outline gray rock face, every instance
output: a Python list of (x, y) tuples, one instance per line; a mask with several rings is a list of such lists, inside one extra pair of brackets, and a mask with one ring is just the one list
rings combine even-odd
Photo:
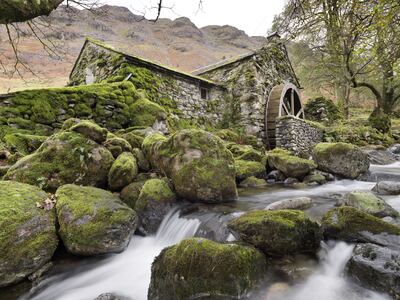
[(400, 144), (397, 144), (393, 145), (393, 146), (389, 148), (389, 151), (396, 155), (400, 155)]
[(366, 153), (371, 164), (382, 165), (386, 165), (394, 163), (398, 160), (395, 154), (388, 150), (379, 150), (363, 149), (363, 152)]
[(341, 199), (338, 200), (338, 206), (350, 206), (355, 208), (359, 210), (380, 218), (391, 216), (389, 217), (398, 217), (399, 215), (397, 211), (388, 204), (387, 204), (385, 200), (377, 196), (371, 192), (367, 192), (356, 191), (345, 194)]
[(48, 262), (49, 262), (57, 246), (58, 242), (55, 226), (55, 217), (54, 210), (46, 210), (37, 207), (37, 203), (42, 204), (47, 198), (47, 194), (38, 188), (30, 185), (9, 181), (0, 181), (0, 287), (6, 286), (20, 281), (29, 275), (37, 271)]
[(96, 255), (123, 251), (128, 244), (137, 226), (137, 216), (135, 212), (121, 201), (118, 197), (107, 191), (91, 187), (85, 187), (73, 185), (64, 185), (58, 189), (56, 193), (57, 201), (56, 207), (59, 225), (60, 225), (59, 234), (67, 250), (71, 253), (79, 255)]
[(96, 300), (130, 300), (133, 298), (130, 298), (123, 296), (118, 295), (114, 293), (104, 293), (93, 299)]
[(377, 183), (372, 190), (378, 194), (381, 195), (400, 195), (400, 182), (394, 181), (381, 181)]
[(299, 197), (297, 198), (281, 200), (270, 204), (264, 209), (267, 210), (275, 210), (288, 209), (303, 210), (311, 207), (312, 205), (312, 199), (308, 197)]
[(400, 251), (387, 248), (372, 244), (358, 244), (354, 250), (353, 255), (347, 265), (347, 272), (351, 277), (362, 285), (368, 288), (371, 288), (377, 291), (387, 293), (395, 299), (400, 299)]

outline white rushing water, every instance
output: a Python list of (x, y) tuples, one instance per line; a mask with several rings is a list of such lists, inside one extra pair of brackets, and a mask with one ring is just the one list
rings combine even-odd
[(362, 300), (387, 300), (391, 299), (382, 295), (360, 288), (355, 289), (356, 287), (350, 283), (343, 275), (346, 264), (351, 256), (354, 246), (339, 241), (338, 243), (324, 244), (320, 265), (317, 271), (308, 278), (304, 283), (294, 286), (285, 294), (272, 299), (277, 300)]
[(50, 278), (48, 282), (51, 284), (31, 300), (92, 300), (102, 293), (115, 292), (116, 294), (130, 297), (136, 300), (143, 300), (147, 299), (147, 290), (150, 282), (151, 272), (151, 265), (155, 257), (160, 253), (163, 248), (174, 244), (186, 238), (193, 237), (197, 230), (200, 224), (199, 220), (179, 218), (179, 212), (175, 211), (170, 213), (164, 220), (155, 236), (143, 237), (134, 236), (130, 243), (129, 247), (122, 253), (114, 256), (103, 262), (98, 266), (93, 269), (80, 273), (72, 277), (59, 281), (55, 278)]

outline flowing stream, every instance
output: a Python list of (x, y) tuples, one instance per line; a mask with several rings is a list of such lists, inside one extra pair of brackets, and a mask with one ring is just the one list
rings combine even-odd
[[(66, 270), (45, 280), (29, 294), (23, 296), (5, 299), (36, 300), (93, 300), (100, 294), (113, 292), (119, 295), (130, 297), (134, 300), (147, 300), (147, 291), (150, 281), (152, 262), (162, 249), (178, 242), (185, 238), (196, 236), (202, 236), (221, 241), (233, 239), (225, 225), (226, 221), (244, 211), (255, 209), (262, 209), (272, 202), (284, 199), (305, 196), (313, 199), (314, 206), (304, 212), (314, 219), (320, 219), (322, 215), (336, 203), (338, 196), (347, 192), (357, 190), (366, 191), (371, 189), (376, 183), (350, 180), (339, 180), (315, 187), (309, 187), (300, 190), (277, 185), (261, 189), (247, 190), (241, 191), (239, 201), (230, 204), (218, 205), (198, 205), (194, 207), (183, 207), (168, 214), (162, 223), (156, 235), (147, 237), (134, 236), (128, 248), (122, 253), (113, 255), (107, 258), (75, 262)], [(343, 275), (345, 266), (351, 255), (354, 246), (339, 242), (322, 245), (319, 263), (309, 276), (305, 275), (303, 279), (275, 295), (269, 293), (269, 287), (259, 292), (253, 300), (343, 300), (360, 300), (364, 299), (377, 300), (390, 299), (383, 296), (361, 288), (347, 280)], [(387, 166), (371, 166), (371, 171), (386, 172), (391, 174), (400, 175), (400, 163)], [(400, 196), (384, 197), (391, 205), (400, 211)], [(0, 300), (2, 295), (0, 290)]]

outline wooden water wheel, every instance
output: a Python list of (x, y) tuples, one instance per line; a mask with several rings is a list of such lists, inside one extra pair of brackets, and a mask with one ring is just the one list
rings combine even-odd
[(274, 87), (271, 91), (268, 98), (266, 106), (265, 121), (265, 126), (266, 142), (269, 149), (272, 149), (276, 147), (276, 119), (281, 116), (290, 115), (299, 118), (304, 118), (304, 113), (301, 101), (299, 92), (296, 86), (290, 83), (286, 83)]

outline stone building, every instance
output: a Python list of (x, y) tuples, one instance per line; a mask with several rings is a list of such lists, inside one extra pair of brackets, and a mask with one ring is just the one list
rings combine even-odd
[(181, 117), (205, 123), (221, 124), (225, 127), (240, 126), (249, 134), (255, 135), (270, 148), (283, 145), (276, 142), (289, 140), (275, 134), (285, 134), (285, 123), (288, 118), (280, 121), (279, 132), (275, 129), (279, 118), (283, 116), (291, 116), (297, 120), (303, 119), (304, 115), (299, 92), (300, 85), (290, 62), (285, 45), (276, 33), (268, 37), (266, 45), (257, 51), (242, 55), (234, 59), (222, 61), (216, 64), (201, 68), (189, 74), (128, 54), (119, 51), (92, 39), (87, 39), (70, 75), (70, 85), (79, 85), (103, 82), (112, 82), (128, 80), (134, 83), (137, 88), (144, 89), (149, 96), (154, 98), (159, 103), (171, 105), (179, 111)]

